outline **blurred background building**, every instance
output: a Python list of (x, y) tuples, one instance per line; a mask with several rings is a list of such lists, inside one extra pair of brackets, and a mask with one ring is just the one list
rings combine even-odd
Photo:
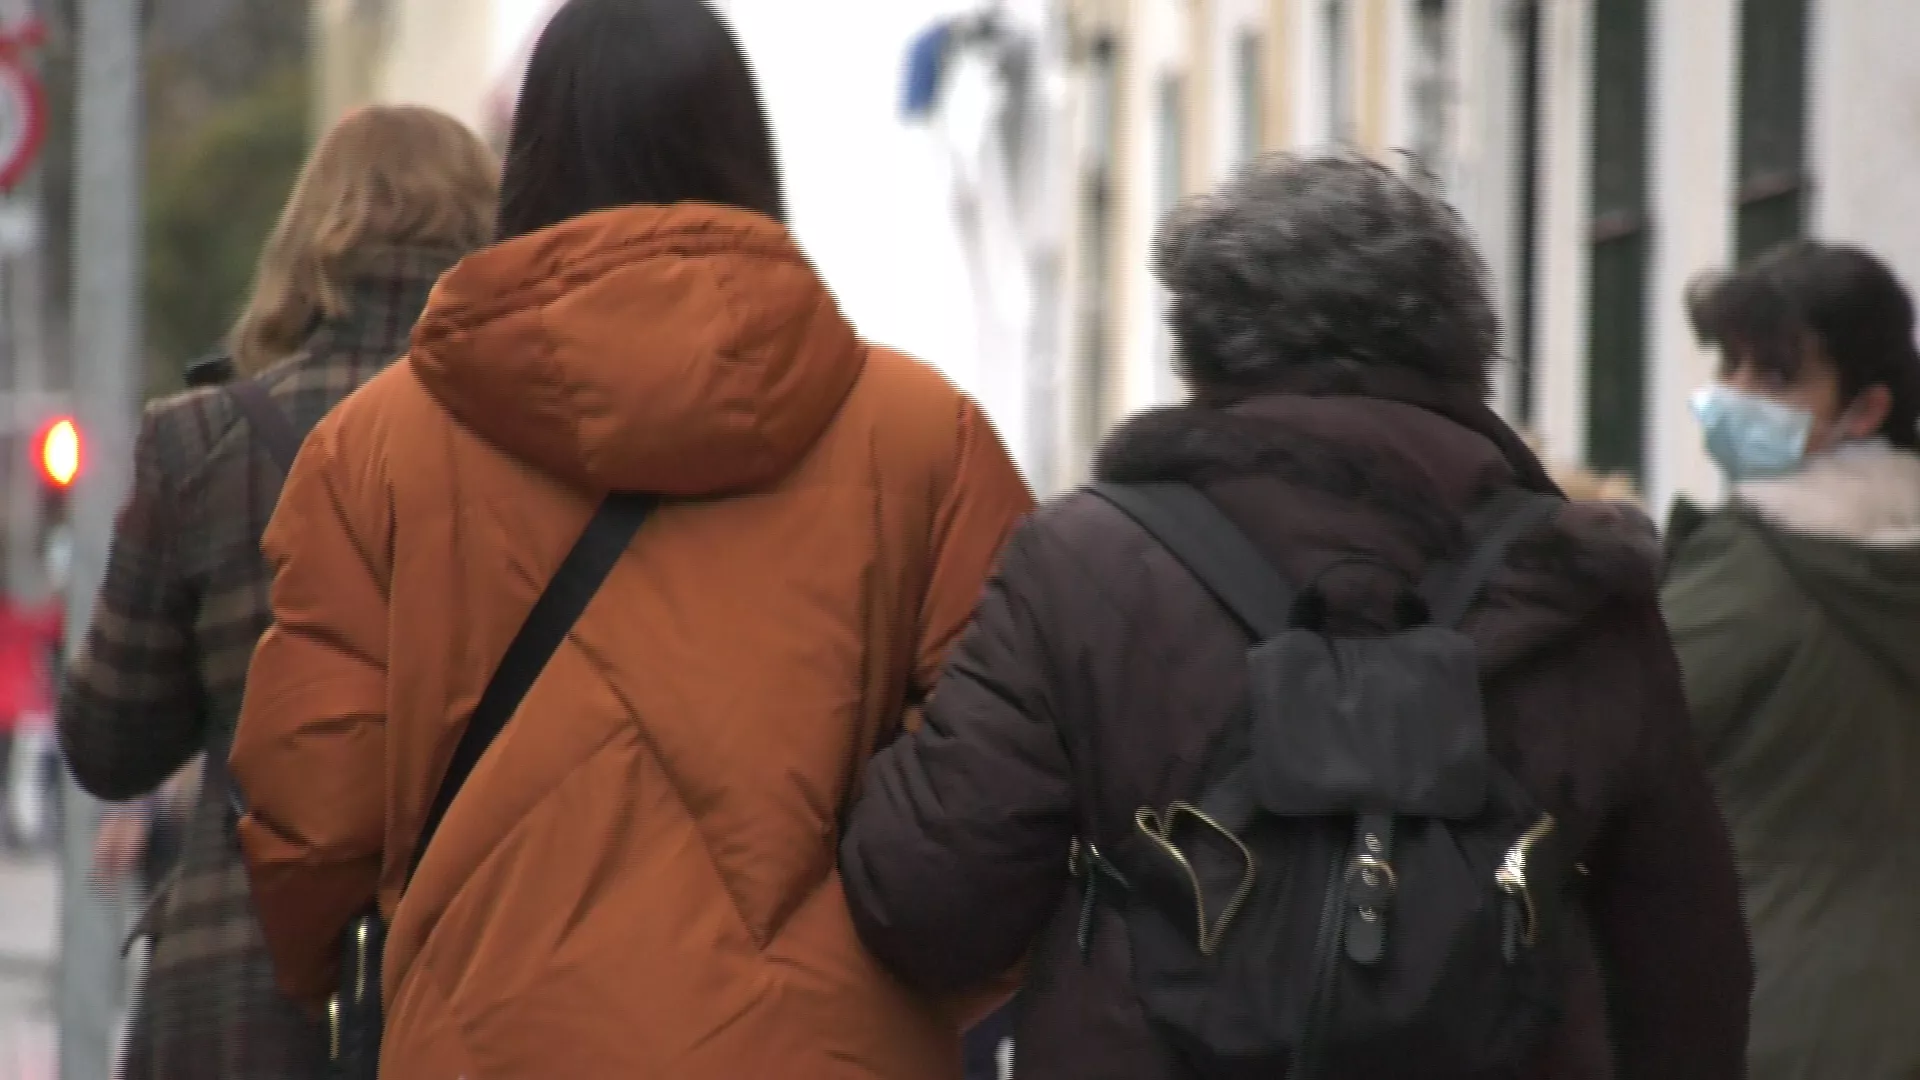
[[(1712, 373), (1686, 326), (1681, 299), (1688, 278), (1802, 233), (1869, 244), (1910, 277), (1920, 277), (1920, 189), (1908, 181), (1920, 163), (1920, 76), (1906, 60), (1920, 27), (1906, 0), (1035, 0), (842, 0), (836, 7), (737, 0), (717, 4), (735, 20), (766, 83), (794, 193), (796, 226), (854, 317), (870, 334), (927, 356), (984, 399), (1037, 486), (1054, 491), (1078, 481), (1098, 439), (1120, 416), (1180, 396), (1148, 254), (1158, 217), (1261, 150), (1348, 144), (1383, 157), (1410, 154), (1458, 206), (1481, 240), (1507, 328), (1495, 404), (1558, 459), (1633, 477), (1658, 507), (1682, 491), (1714, 497), (1717, 483), (1686, 408), (1686, 393)], [(552, 0), (320, 0), (315, 5), (315, 115), (321, 123), (363, 100), (415, 100), (444, 108), (500, 140), (524, 55)], [(1003, 41), (953, 34), (934, 101), (908, 117), (886, 109), (917, 39), (986, 15), (1011, 27)], [(1006, 187), (998, 196), (973, 190), (996, 170)], [(991, 129), (1002, 144), (987, 162), (981, 132)], [(1016, 71), (995, 49), (1022, 52)]]
[(312, 3), (314, 56), (312, 96), (316, 130), (323, 130), (353, 106), (379, 101), (403, 101), (432, 106), (457, 117), (498, 145), (502, 143), (517, 89), (518, 75), (537, 30), (558, 5), (558, 0), (316, 0)]
[(1910, 182), (1920, 153), (1920, 75), (1907, 58), (1920, 38), (1920, 16), (1900, 0), (1073, 0), (1061, 14), (1069, 22), (1075, 188), (1066, 350), (1077, 460), (1117, 416), (1178, 395), (1147, 262), (1154, 221), (1179, 197), (1207, 187), (1253, 150), (1351, 144), (1374, 154), (1411, 153), (1432, 173), (1480, 238), (1507, 329), (1495, 403), (1513, 422), (1536, 433), (1552, 457), (1634, 477), (1658, 508), (1682, 491), (1713, 498), (1718, 484), (1686, 407), (1686, 392), (1711, 379), (1711, 361), (1693, 342), (1681, 302), (1686, 282), (1700, 270), (1727, 266), (1800, 234), (1861, 243), (1884, 255), (1909, 281), (1920, 280), (1920, 189)]

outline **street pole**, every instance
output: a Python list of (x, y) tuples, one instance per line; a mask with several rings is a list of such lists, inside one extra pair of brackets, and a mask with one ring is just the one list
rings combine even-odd
[[(42, 549), (41, 487), (31, 441), (43, 418), (23, 416), (23, 403), (43, 400), (47, 387), (43, 322), (45, 300), (40, 229), (6, 253), (6, 317), (9, 323), (8, 344), (11, 364), (14, 423), (0, 435), (0, 446), (6, 446), (11, 459), (6, 470), (7, 504), (7, 592), (16, 603), (33, 604), (44, 598), (47, 582)], [(18, 193), (9, 197), (10, 211), (38, 225), (42, 208), (42, 178), (37, 168)]]
[[(74, 550), (68, 589), (68, 655), (86, 633), (106, 561), (115, 515), (130, 478), (141, 338), (139, 297), (140, 195), (143, 172), (139, 0), (79, 0), (78, 47), (72, 377), (77, 421), (92, 447), (71, 498)], [(121, 944), (128, 927), (128, 901), (117, 888), (94, 888), (89, 872), (102, 805), (79, 790), (69, 775), (64, 780), (61, 952), (57, 1005), (60, 1027), (60, 1075), (66, 1080), (107, 1080), (113, 1068), (114, 1043), (125, 994)]]

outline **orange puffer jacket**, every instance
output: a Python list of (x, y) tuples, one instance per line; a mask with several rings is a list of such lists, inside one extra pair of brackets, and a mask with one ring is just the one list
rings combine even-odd
[[(684, 205), (596, 213), (472, 256), (440, 281), (406, 358), (351, 397), (308, 438), (267, 536), (276, 624), (258, 648), (232, 764), (252, 810), (241, 826), (260, 915), (286, 989), (316, 1003), (330, 991), (340, 930), (375, 896), (392, 923), (385, 988), (389, 1011), (383, 1075), (401, 1078), (939, 1078), (959, 1071), (954, 1013), (903, 990), (857, 944), (834, 860), (837, 819), (862, 764), (929, 686), (1030, 495), (980, 410), (930, 368), (860, 342), (784, 228), (748, 212)], [(401, 901), (411, 847), (459, 734), (497, 660), (605, 491), (668, 495), (463, 790)]]

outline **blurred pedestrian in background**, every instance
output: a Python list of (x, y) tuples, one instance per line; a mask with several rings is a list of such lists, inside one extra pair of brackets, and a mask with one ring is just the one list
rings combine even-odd
[[(325, 420), (310, 438), (269, 529), (275, 620), (253, 663), (232, 765), (252, 808), (241, 827), (263, 922), (287, 992), (314, 1005), (332, 994), (342, 931), (375, 903), (388, 922), (383, 1073), (399, 1077), (543, 1078), (957, 1077), (964, 1003), (939, 1008), (906, 991), (863, 951), (848, 920), (834, 858), (841, 811), (867, 758), (926, 692), (1029, 494), (982, 411), (929, 366), (861, 341), (790, 234), (764, 106), (736, 40), (702, 0), (570, 0), (544, 30), (531, 59), (510, 137), (496, 245), (466, 260), (440, 284), (406, 358)], [(564, 641), (558, 640), (497, 742), (483, 754), (424, 849), (418, 842), (464, 728), (531, 610), (610, 492), (665, 497)]]
[(1695, 398), (1708, 449), (1729, 480), (1731, 498), (1718, 509), (1679, 506), (1670, 529), (1671, 562), (1663, 600), (1685, 673), (1688, 699), (1735, 839), (1757, 967), (1750, 1068), (1753, 1080), (1909, 1080), (1920, 1075), (1920, 769), (1920, 360), (1914, 344), (1915, 313), (1908, 291), (1877, 258), (1858, 249), (1800, 241), (1743, 270), (1701, 279), (1688, 297), (1695, 329), (1721, 352), (1718, 379)]
[(1530, 450), (1539, 457), (1552, 480), (1572, 502), (1607, 502), (1643, 507), (1643, 499), (1632, 477), (1616, 472), (1601, 473), (1584, 466), (1556, 459), (1548, 455), (1538, 440), (1530, 435), (1523, 435)]
[(49, 786), (54, 669), (65, 616), (57, 597), (38, 604), (0, 602), (0, 788), (4, 788), (4, 802), (0, 802), (0, 842), (15, 850), (40, 848), (50, 840), (52, 791)]
[[(1484, 600), (1466, 622), (1487, 689), (1484, 738), (1506, 771), (1542, 805), (1589, 873), (1553, 994), (1563, 1018), (1512, 1077), (1731, 1080), (1741, 1076), (1749, 973), (1729, 843), (1687, 725), (1679, 673), (1656, 606), (1657, 539), (1646, 517), (1604, 504), (1565, 505), (1525, 443), (1484, 406), (1496, 331), (1482, 264), (1450, 207), (1376, 163), (1344, 153), (1319, 159), (1274, 154), (1167, 219), (1157, 244), (1157, 275), (1171, 293), (1171, 323), (1194, 400), (1125, 422), (1099, 452), (1095, 475), (1111, 485), (1190, 484), (1288, 581), (1324, 580), (1325, 614), (1362, 635), (1393, 629), (1406, 582), (1465, 555), (1468, 514), (1495, 493), (1556, 503), (1485, 583)], [(871, 767), (841, 850), (849, 904), (863, 938), (907, 983), (935, 993), (977, 985), (1026, 957), (1014, 1050), (1021, 1079), (1188, 1077), (1198, 1035), (1178, 1043), (1144, 994), (1231, 1005), (1208, 1016), (1215, 1030), (1242, 1039), (1283, 980), (1313, 979), (1305, 954), (1289, 970), (1251, 970), (1253, 901), (1285, 895), (1287, 877), (1202, 898), (1200, 927), (1228, 926), (1201, 982), (1135, 978), (1143, 947), (1180, 939), (1199, 958), (1190, 920), (1143, 942), (1131, 906), (1152, 901), (1104, 856), (1139, 839), (1164, 807), (1218, 807), (1204, 777), (1246, 758), (1213, 759), (1247, 715), (1249, 636), (1206, 587), (1114, 504), (1083, 491), (1042, 508), (1019, 532), (916, 731), (882, 752)], [(1402, 879), (1391, 936), (1410, 940), (1434, 898)], [(1493, 996), (1503, 961), (1495, 947), (1474, 988)], [(1260, 988), (1233, 995), (1210, 973), (1245, 972)], [(1412, 1054), (1365, 1075), (1421, 1076)], [(1481, 1031), (1430, 1033), (1471, 1044)], [(1263, 863), (1253, 875), (1292, 874)]]
[[(398, 355), (438, 275), (488, 237), (497, 188), (497, 163), (457, 121), (426, 109), (380, 107), (352, 114), (321, 138), (260, 258), (252, 295), (231, 336), (232, 355), (245, 382), (198, 388), (148, 407), (137, 442), (134, 485), (117, 524), (109, 567), (82, 654), (70, 674), (58, 721), (62, 743), (78, 782), (99, 798), (122, 801), (147, 796), (203, 750), (209, 764), (187, 827), (181, 862), (150, 907), (138, 931), (152, 939), (149, 967), (129, 1038), (126, 1078), (312, 1079), (323, 1075), (327, 1049), (319, 1023), (277, 992), (235, 837), (231, 792), (223, 769), (254, 645), (268, 622), (268, 571), (258, 545), (284, 476), (276, 452)], [(273, 430), (263, 430), (247, 410), (263, 403)]]

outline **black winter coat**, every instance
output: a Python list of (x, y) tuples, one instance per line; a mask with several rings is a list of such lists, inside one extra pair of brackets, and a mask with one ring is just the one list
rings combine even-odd
[[(1017, 535), (917, 729), (872, 763), (841, 851), (847, 900), (866, 944), (902, 978), (932, 993), (976, 986), (1028, 959), (1015, 1043), (1020, 1080), (1161, 1080), (1187, 1075), (1147, 1025), (1130, 983), (1126, 928), (1114, 914), (1097, 915), (1088, 957), (1076, 945), (1080, 893), (1068, 870), (1073, 837), (1108, 845), (1130, 829), (1135, 809), (1193, 796), (1203, 755), (1245, 691), (1244, 632), (1175, 561), (1114, 507), (1081, 493), (1044, 507)], [(1583, 504), (1517, 546), (1465, 627), (1481, 649), (1492, 743), (1502, 762), (1582, 845), (1593, 947), (1576, 958), (1564, 992), (1568, 1015), (1524, 1080), (1736, 1080), (1744, 1075), (1750, 960), (1728, 836), (1690, 733), (1678, 668), (1655, 601), (1657, 546), (1651, 525), (1635, 511)], [(1097, 472), (1113, 481), (1184, 480), (1196, 483), (1296, 582), (1343, 554), (1369, 553), (1411, 574), (1462, 552), (1461, 515), (1493, 487), (1519, 483), (1550, 492), (1553, 484), (1511, 432), (1476, 401), (1377, 378), (1214, 409), (1192, 406), (1150, 413), (1125, 426), (1103, 450)], [(1396, 578), (1384, 570), (1329, 579), (1336, 610), (1385, 621)]]

